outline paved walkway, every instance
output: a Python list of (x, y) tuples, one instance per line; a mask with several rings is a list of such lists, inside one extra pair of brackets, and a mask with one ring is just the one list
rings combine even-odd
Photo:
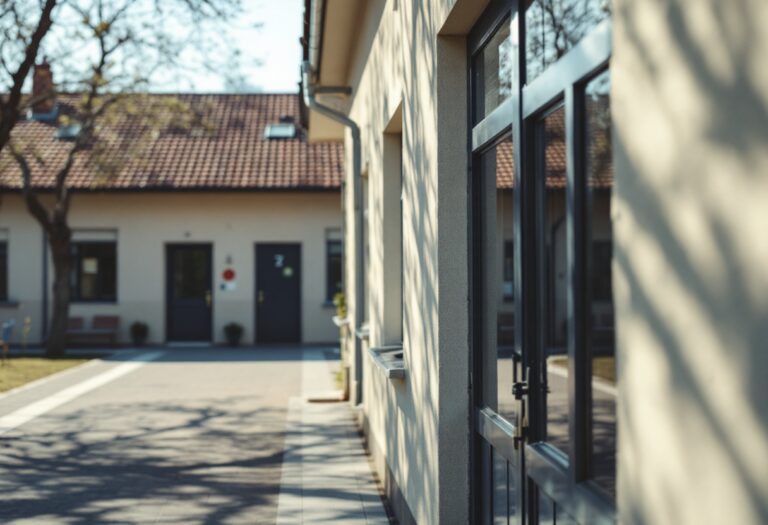
[(305, 352), (302, 377), (302, 396), (290, 399), (277, 521), (278, 525), (310, 523), (356, 524), (360, 523), (381, 524), (389, 523), (358, 436), (354, 432), (350, 412), (347, 404), (321, 402), (332, 397), (333, 386), (330, 362), (325, 359), (320, 350)]
[(307, 404), (302, 397), (314, 389), (328, 392), (333, 387), (328, 350), (298, 349), (210, 349), (122, 352), (63, 373), (41, 383), (0, 398), (0, 524), (180, 523), (187, 524), (261, 523), (387, 523), (371, 474), (345, 404)]

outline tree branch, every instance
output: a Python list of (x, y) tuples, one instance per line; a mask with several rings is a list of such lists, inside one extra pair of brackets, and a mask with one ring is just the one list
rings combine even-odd
[(0, 152), (10, 141), (11, 132), (19, 118), (23, 84), (36, 60), (42, 40), (50, 28), (52, 23), (51, 14), (57, 3), (57, 0), (46, 0), (44, 5), (36, 28), (25, 51), (24, 57), (16, 72), (12, 77), (12, 84), (6, 101), (0, 100)]
[(31, 170), (27, 161), (21, 153), (13, 147), (10, 147), (11, 154), (20, 168), (22, 176), (22, 194), (27, 208), (30, 213), (40, 224), (46, 232), (50, 232), (52, 224), (51, 219), (47, 211), (40, 201), (32, 186), (32, 177)]

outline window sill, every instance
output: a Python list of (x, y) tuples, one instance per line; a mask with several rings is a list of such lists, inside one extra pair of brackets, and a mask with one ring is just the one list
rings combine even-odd
[(356, 330), (356, 337), (362, 340), (369, 340), (370, 332), (368, 323), (367, 322), (362, 325), (361, 325), (359, 329)]
[(333, 316), (332, 320), (335, 325), (339, 328), (341, 328), (350, 324), (350, 319), (347, 317), (342, 318), (338, 316)]
[(393, 345), (389, 346), (375, 347), (369, 349), (369, 353), (372, 357), (373, 361), (388, 379), (405, 379), (405, 373), (406, 371), (403, 356), (403, 349), (402, 345)]
[(118, 300), (71, 300), (70, 303), (74, 305), (76, 304), (93, 305), (103, 304), (106, 305), (114, 305), (118, 304)]
[(18, 308), (20, 304), (20, 302), (16, 300), (10, 299), (6, 300), (0, 300), (0, 308)]

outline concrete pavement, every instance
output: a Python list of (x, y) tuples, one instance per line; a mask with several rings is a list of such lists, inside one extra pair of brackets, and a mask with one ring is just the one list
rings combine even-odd
[[(145, 352), (121, 352), (101, 361), (68, 372), (30, 388), (0, 398), (0, 467), (0, 523), (23, 524), (160, 523), (208, 524), (231, 523), (298, 523), (337, 522), (360, 523), (386, 523), (386, 518), (346, 404), (309, 405), (303, 397), (313, 383), (324, 389), (332, 386), (329, 363), (323, 350), (295, 348), (251, 349), (168, 349), (148, 360)], [(126, 370), (125, 363), (142, 363)], [(322, 462), (334, 468), (317, 469)]]

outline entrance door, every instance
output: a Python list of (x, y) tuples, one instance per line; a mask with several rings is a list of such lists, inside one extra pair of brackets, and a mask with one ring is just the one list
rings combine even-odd
[(468, 38), (471, 122), (472, 310), (472, 400), (474, 408), (472, 501), (474, 522), (483, 524), (552, 525), (615, 524), (616, 385), (611, 270), (612, 249), (611, 196), (613, 183), (609, 70), (610, 36), (609, 11), (589, 2), (551, 12), (543, 0), (493, 0)]
[(212, 248), (210, 244), (173, 244), (166, 247), (166, 280), (167, 286), (166, 297), (166, 332), (168, 341), (179, 342), (210, 342), (212, 338)]
[(257, 244), (256, 249), (256, 343), (299, 343), (301, 339), (301, 299), (300, 295), (301, 273), (301, 245), (293, 243), (282, 243), (280, 244)]

